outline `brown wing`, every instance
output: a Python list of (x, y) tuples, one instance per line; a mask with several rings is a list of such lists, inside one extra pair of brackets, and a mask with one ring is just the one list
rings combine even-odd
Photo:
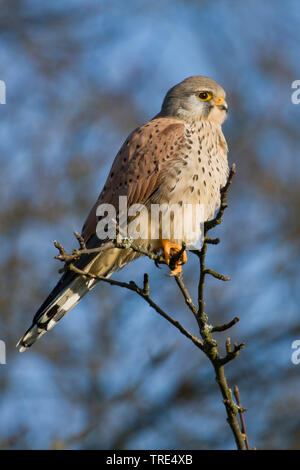
[(96, 213), (97, 206), (101, 203), (108, 203), (114, 205), (116, 209), (118, 208), (119, 196), (127, 196), (128, 206), (137, 203), (145, 203), (153, 192), (158, 188), (169, 163), (176, 155), (184, 140), (184, 125), (182, 121), (173, 118), (157, 117), (133, 131), (123, 145), (115, 158), (105, 185), (90, 213), (83, 227), (82, 232), (83, 237), (87, 241), (95, 234), (97, 222)]

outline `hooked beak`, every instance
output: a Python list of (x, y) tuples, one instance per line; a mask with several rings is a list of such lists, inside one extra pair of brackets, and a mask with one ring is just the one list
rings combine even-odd
[(228, 110), (228, 106), (224, 98), (220, 97), (213, 100), (214, 105), (218, 107), (219, 109), (224, 110), (227, 114)]

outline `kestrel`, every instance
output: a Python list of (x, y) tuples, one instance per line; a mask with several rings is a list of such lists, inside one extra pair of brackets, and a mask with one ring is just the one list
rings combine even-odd
[[(225, 185), (228, 176), (227, 145), (221, 127), (226, 118), (228, 109), (223, 88), (210, 78), (203, 76), (191, 76), (169, 90), (164, 99), (160, 112), (153, 119), (134, 130), (128, 137), (115, 158), (103, 189), (83, 225), (82, 234), (88, 249), (99, 247), (103, 242), (97, 234), (97, 225), (101, 219), (98, 209), (102, 204), (109, 204), (116, 208), (117, 223), (119, 219), (118, 205), (121, 196), (126, 196), (128, 209), (135, 204), (142, 204), (146, 209), (158, 204), (168, 208), (173, 205), (181, 207), (187, 203), (193, 206), (200, 205), (203, 209), (203, 222), (212, 219), (220, 204), (220, 189)], [(32, 325), (18, 343), (21, 352), (25, 350), (47, 331), (54, 327), (58, 321), (80, 301), (82, 297), (92, 289), (98, 281), (67, 270), (35, 315)], [(170, 257), (180, 250), (184, 241), (190, 243), (189, 235), (190, 225), (186, 226), (183, 235), (175, 238), (174, 233), (175, 226), (174, 217), (169, 238), (162, 235), (161, 218), (153, 220), (147, 211), (142, 222), (147, 222), (138, 239), (134, 241), (137, 245), (151, 252), (162, 250), (168, 264)], [(96, 275), (109, 276), (141, 255), (129, 247), (125, 249), (115, 247), (103, 252), (83, 255), (75, 264), (80, 269)], [(181, 261), (177, 263), (171, 274), (180, 274), (182, 264), (187, 260), (185, 253)], [(134, 223), (136, 218), (128, 215), (128, 223)], [(152, 229), (156, 230), (158, 237), (152, 237)], [(201, 235), (199, 228), (196, 238)]]

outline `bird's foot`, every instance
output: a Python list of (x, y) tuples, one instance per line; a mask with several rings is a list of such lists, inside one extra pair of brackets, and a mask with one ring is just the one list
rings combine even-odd
[[(161, 242), (162, 242), (162, 246), (164, 253), (165, 260), (168, 265), (172, 267), (171, 272), (171, 276), (175, 276), (179, 275), (182, 271), (182, 265), (187, 262), (187, 255), (185, 249), (183, 252), (181, 246), (166, 239), (162, 239)], [(180, 257), (174, 262), (172, 264), (172, 258), (176, 257), (180, 252), (182, 252)], [(170, 259), (171, 256), (171, 261)]]

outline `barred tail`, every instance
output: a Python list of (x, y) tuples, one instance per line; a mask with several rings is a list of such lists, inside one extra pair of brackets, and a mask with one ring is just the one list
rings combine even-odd
[(81, 276), (72, 276), (71, 280), (69, 280), (63, 276), (63, 277), (37, 312), (34, 318), (31, 326), (17, 344), (20, 352), (24, 352), (28, 348), (38, 339), (44, 334), (55, 326), (58, 321), (65, 315), (80, 301), (82, 297), (94, 287), (98, 280), (90, 279), (86, 279)]

